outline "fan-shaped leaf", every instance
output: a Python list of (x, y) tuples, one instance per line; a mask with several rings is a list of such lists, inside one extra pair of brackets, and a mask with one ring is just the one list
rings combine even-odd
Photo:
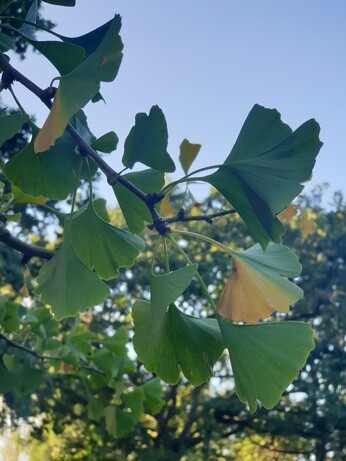
[(284, 209), (303, 189), (301, 183), (309, 179), (317, 155), (322, 145), (318, 137), (319, 131), (319, 126), (315, 120), (310, 120), (303, 124), (294, 132), (285, 124), (281, 121), (279, 112), (255, 105), (246, 119), (235, 145), (221, 168), (214, 173), (203, 178), (219, 190), (238, 212), (247, 225), (254, 238), (265, 248), (271, 240), (279, 243), (285, 227), (279, 222), (275, 215)]
[(132, 169), (136, 162), (140, 162), (147, 166), (151, 167), (164, 172), (171, 172), (175, 171), (175, 166), (173, 161), (167, 152), (168, 136), (166, 121), (162, 110), (157, 106), (153, 106), (150, 111), (149, 115), (141, 113), (136, 114), (135, 124), (131, 130), (125, 142), (124, 153), (122, 160), (124, 166)]
[(110, 153), (115, 150), (116, 150), (118, 143), (119, 139), (115, 132), (111, 131), (110, 131), (94, 141), (92, 144), (92, 148), (95, 150), (105, 153)]
[(73, 316), (80, 311), (84, 311), (88, 308), (103, 302), (109, 292), (108, 288), (97, 276), (94, 272), (87, 267), (79, 260), (74, 251), (71, 240), (70, 229), (70, 224), (66, 221), (63, 243), (53, 258), (43, 265), (37, 278), (38, 286), (34, 291), (35, 294), (40, 296), (41, 300), (50, 305), (57, 320), (60, 320), (66, 317)]
[(185, 174), (187, 174), (190, 167), (193, 162), (197, 156), (200, 150), (201, 146), (200, 144), (195, 144), (191, 143), (186, 139), (184, 139), (181, 144), (180, 147), (180, 154), (179, 159), (182, 167)]
[(34, 197), (41, 196), (58, 200), (66, 198), (68, 194), (75, 190), (77, 183), (77, 179), (74, 171), (78, 169), (79, 158), (75, 153), (75, 142), (67, 133), (57, 141), (56, 145), (48, 151), (38, 154), (34, 152), (34, 140), (38, 130), (37, 126), (32, 125), (32, 131), (33, 139), (25, 148), (9, 160), (3, 169), (6, 176), (13, 184), (26, 194)]
[(8, 115), (4, 115), (0, 116), (0, 148), (5, 141), (11, 138), (20, 130), (24, 123), (28, 121), (29, 117), (27, 114), (18, 113), (16, 114)]
[(94, 269), (101, 278), (107, 280), (114, 278), (118, 275), (118, 269), (121, 267), (130, 267), (139, 253), (143, 250), (145, 246), (144, 242), (141, 238), (121, 229), (119, 229), (100, 218), (95, 211), (93, 204), (89, 202), (88, 206), (72, 220), (71, 229), (72, 240), (73, 246), (78, 257), (83, 263), (91, 269)]
[(195, 275), (198, 267), (197, 264), (191, 264), (177, 270), (165, 274), (159, 275), (150, 274), (151, 305), (152, 315), (152, 325), (153, 331), (157, 329), (169, 305), (175, 301), (186, 289), (189, 286), (192, 279)]
[(248, 404), (252, 413), (256, 413), (258, 400), (267, 409), (273, 408), (286, 388), (298, 374), (305, 363), (309, 354), (314, 349), (313, 332), (309, 324), (298, 322), (287, 321), (274, 323), (267, 323), (255, 325), (239, 325), (233, 324), (218, 316), (218, 320), (224, 341), (228, 348), (235, 381), (236, 391), (240, 400)]
[[(113, 185), (114, 192), (125, 219), (127, 226), (132, 233), (139, 233), (143, 230), (145, 222), (150, 222), (152, 218), (150, 213), (145, 203), (125, 187), (118, 182)], [(164, 174), (159, 171), (151, 169), (127, 174), (123, 176), (145, 193), (152, 193), (160, 191), (164, 184)]]
[(60, 83), (49, 115), (42, 129), (35, 140), (35, 148), (36, 152), (41, 152), (49, 149), (62, 134), (67, 124), (73, 115), (81, 108), (85, 106), (89, 100), (99, 92), (99, 81), (108, 82), (114, 80), (119, 69), (122, 58), (122, 52), (123, 45), (120, 38), (119, 33), (121, 22), (120, 16), (117, 15), (113, 20), (108, 23), (108, 27), (99, 45), (90, 56), (89, 56), (77, 67), (73, 69), (70, 73), (63, 75), (60, 79)]
[(159, 327), (153, 335), (152, 330), (152, 324), (153, 320), (150, 303), (142, 301), (136, 303), (133, 307), (133, 315), (136, 331), (134, 338), (134, 346), (138, 357), (143, 363), (147, 370), (155, 372), (160, 378), (169, 383), (177, 383), (180, 375), (179, 367), (187, 379), (194, 385), (198, 385), (208, 380), (212, 375), (212, 368), (222, 353), (224, 346), (216, 319), (202, 318), (196, 318), (186, 315), (177, 309), (175, 305), (171, 304), (162, 319)]
[(298, 286), (283, 277), (297, 277), (300, 273), (301, 267), (296, 256), (286, 246), (270, 243), (266, 251), (262, 250), (258, 244), (243, 252), (230, 251), (233, 263), (231, 276), (225, 287), (218, 304), (218, 311), (221, 315), (234, 322), (240, 321), (254, 323), (271, 315), (274, 310), (281, 312), (287, 312), (290, 306), (303, 297), (303, 292)]

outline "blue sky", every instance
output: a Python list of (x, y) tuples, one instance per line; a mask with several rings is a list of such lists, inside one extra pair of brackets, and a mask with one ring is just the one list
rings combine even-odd
[[(179, 145), (184, 138), (203, 145), (195, 166), (199, 167), (222, 162), (229, 152), (249, 111), (255, 103), (279, 110), (283, 120), (294, 129), (310, 118), (314, 118), (321, 124), (321, 138), (324, 143), (309, 187), (329, 181), (332, 190), (342, 189), (346, 196), (345, 178), (346, 170), (343, 135), (346, 129), (346, 74), (345, 55), (346, 33), (346, 2), (341, 0), (327, 1), (290, 0), (285, 2), (274, 0), (233, 1), (177, 0), (173, 2), (154, 0), (98, 0), (96, 10), (93, 2), (78, 0), (75, 8), (67, 8), (45, 5), (43, 14), (57, 24), (56, 30), (66, 35), (80, 35), (98, 26), (112, 17), (114, 13), (122, 14), (123, 24), (121, 35), (125, 46), (122, 66), (115, 82), (103, 85), (102, 93), (108, 104), (87, 105), (86, 110), (90, 125), (96, 136), (113, 129), (120, 138), (119, 149), (108, 158), (112, 166), (119, 170), (123, 143), (137, 112), (149, 112), (151, 105), (158, 104), (166, 115), (169, 133), (169, 152), (176, 161), (179, 154)], [(46, 88), (56, 73), (37, 56), (17, 64), (37, 83)], [(16, 91), (28, 110), (36, 115), (39, 122), (44, 122), (46, 112), (42, 105), (16, 86)], [(197, 190), (197, 195), (208, 193), (206, 188)], [(179, 167), (174, 179), (182, 173)]]

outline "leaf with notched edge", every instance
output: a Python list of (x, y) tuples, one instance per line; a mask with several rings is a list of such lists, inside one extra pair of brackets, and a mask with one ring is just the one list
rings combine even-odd
[(183, 314), (173, 303), (168, 307), (157, 329), (152, 332), (152, 308), (148, 302), (140, 301), (133, 306), (133, 317), (135, 326), (134, 347), (139, 359), (148, 371), (154, 371), (163, 381), (174, 384), (179, 381), (181, 369), (186, 378), (194, 385), (198, 385), (208, 380), (213, 374), (212, 368), (222, 353), (225, 347), (223, 343), (219, 328), (215, 319), (203, 318), (197, 318)]
[(285, 227), (276, 217), (303, 189), (302, 182), (309, 180), (316, 157), (322, 145), (318, 137), (320, 129), (318, 123), (312, 119), (306, 122), (293, 132), (290, 127), (281, 121), (280, 115), (277, 111), (255, 105), (248, 116), (242, 128), (234, 147), (222, 166), (213, 174), (200, 178), (214, 186), (232, 205), (243, 219), (254, 238), (260, 243), (262, 247), (266, 248), (270, 240), (279, 243)]
[(175, 164), (167, 152), (168, 134), (166, 121), (162, 110), (157, 106), (153, 106), (150, 111), (149, 115), (142, 113), (138, 113), (135, 119), (135, 123), (126, 139), (124, 149), (124, 154), (122, 160), (124, 166), (132, 169), (136, 162), (140, 162), (147, 166), (163, 172), (171, 172), (175, 171)]
[(41, 269), (37, 280), (38, 286), (33, 292), (40, 297), (43, 302), (50, 305), (57, 320), (76, 315), (76, 314), (103, 302), (109, 293), (108, 287), (98, 277), (95, 273), (82, 263), (76, 255), (72, 245), (70, 231), (70, 223), (65, 220), (64, 241), (53, 258), (44, 264)]
[(257, 323), (261, 319), (270, 316), (274, 310), (281, 312), (287, 312), (290, 306), (303, 297), (303, 291), (296, 285), (283, 277), (297, 277), (300, 273), (301, 267), (296, 256), (286, 246), (270, 243), (266, 251), (262, 250), (258, 244), (243, 252), (229, 251), (232, 258), (232, 274), (225, 287), (217, 306), (219, 314), (233, 322)]
[(35, 151), (40, 152), (48, 150), (63, 133), (69, 121), (76, 112), (83, 107), (98, 93), (100, 86), (100, 81), (107, 82), (113, 81), (118, 72), (122, 58), (122, 51), (123, 45), (119, 35), (121, 24), (120, 16), (116, 15), (113, 20), (108, 23), (103, 37), (97, 48), (79, 65), (71, 71), (60, 78), (60, 83), (54, 99), (53, 105), (46, 121), (42, 129), (36, 138), (35, 143)]
[(35, 125), (31, 124), (32, 132), (32, 140), (24, 149), (10, 159), (3, 168), (4, 173), (9, 180), (24, 193), (36, 197), (41, 196), (57, 200), (65, 199), (67, 195), (75, 190), (77, 183), (75, 172), (78, 168), (80, 157), (75, 154), (75, 143), (71, 137), (66, 133), (57, 141), (56, 145), (47, 151), (42, 153), (36, 154), (34, 150), (34, 140), (39, 130)]
[(131, 267), (138, 255), (145, 247), (144, 241), (139, 237), (125, 230), (119, 229), (103, 220), (96, 212), (93, 205), (90, 201), (86, 208), (78, 213), (72, 220), (71, 227), (72, 243), (75, 251), (80, 260), (91, 269), (95, 270), (99, 277), (105, 280), (109, 280), (118, 276), (118, 269), (121, 267)]
[(296, 377), (306, 362), (308, 355), (314, 349), (313, 331), (310, 325), (302, 322), (286, 321), (253, 325), (242, 325), (232, 324), (218, 315), (218, 319), (223, 339), (229, 352), (235, 383), (237, 395), (243, 403), (248, 403), (251, 413), (255, 413), (257, 409), (257, 401), (261, 402), (265, 408), (270, 409), (274, 407), (287, 387)]

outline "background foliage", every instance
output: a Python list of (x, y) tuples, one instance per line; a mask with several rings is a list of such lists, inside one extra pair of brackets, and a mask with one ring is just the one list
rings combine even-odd
[[(93, 136), (80, 109), (90, 98), (101, 99), (98, 82), (114, 80), (121, 61), (122, 42), (118, 35), (120, 24), (117, 17), (88, 36), (76, 38), (60, 37), (68, 60), (62, 64), (58, 51), (35, 40), (29, 27), (23, 35), (56, 66), (62, 76), (48, 120), (41, 131), (22, 113), (2, 120), (16, 123), (2, 149), (2, 218), (0, 318), (2, 426), (10, 445), (25, 443), (30, 459), (150, 459), (259, 459), (286, 456), (282, 459), (310, 458), (313, 453), (317, 459), (342, 459), (345, 435), (345, 389), (341, 384), (345, 374), (344, 314), (341, 309), (344, 298), (344, 226), (345, 204), (338, 194), (328, 212), (320, 208), (321, 192), (301, 199), (299, 204), (276, 216), (299, 192), (309, 175), (320, 146), (317, 123), (311, 119), (294, 132), (281, 122), (278, 112), (254, 106), (229, 157), (215, 172), (201, 178), (216, 188), (203, 203), (196, 203), (189, 189), (176, 189), (162, 201), (159, 191), (167, 193), (181, 181), (164, 186), (163, 172), (172, 172), (175, 166), (167, 151), (167, 126), (159, 106), (138, 115), (125, 143), (124, 166), (131, 169), (137, 161), (153, 169), (117, 176), (94, 152), (110, 152), (117, 147), (118, 139), (113, 131), (98, 139)], [(280, 383), (280, 392), (274, 396), (273, 385), (262, 397), (242, 374), (253, 358), (245, 348), (242, 354), (243, 364), (237, 369), (231, 335), (224, 344), (209, 305), (218, 299), (237, 260), (254, 277), (261, 277), (251, 263), (254, 253), (242, 253), (258, 240), (265, 249), (271, 240), (279, 242), (284, 230), (282, 220), (289, 226), (283, 241), (300, 257), (304, 270), (290, 269), (286, 249), (269, 245), (265, 258), (272, 251), (286, 252), (282, 268), (276, 274), (269, 257), (270, 294), (290, 296), (287, 306), (300, 298), (300, 292), (281, 280), (279, 275), (295, 276), (297, 284), (303, 287), (307, 296), (285, 315), (286, 319), (313, 323), (316, 347), (299, 377), (288, 387), (277, 406), (269, 411), (260, 408), (253, 417), (235, 396), (234, 388), (254, 413), (258, 397), (270, 409), (304, 362), (312, 340), (302, 334), (302, 349), (296, 348), (292, 374), (278, 373), (273, 377)], [(95, 197), (87, 179), (96, 174), (97, 164), (80, 167), (76, 153), (88, 154), (102, 168), (114, 190), (121, 209), (108, 211), (103, 200)], [(189, 183), (197, 179), (188, 171), (200, 148), (184, 140), (180, 159)], [(194, 388), (184, 377), (178, 384), (178, 364), (192, 385), (206, 381), (225, 344), (230, 345), (233, 373), (223, 353), (210, 382)], [(66, 207), (56, 202), (74, 190), (78, 168), (81, 181), (80, 191), (72, 199), (73, 220), (67, 220)], [(167, 222), (173, 222), (181, 237), (163, 242), (164, 253), (158, 251), (157, 234), (167, 235)], [(31, 14), (31, 2), (12, 2), (6, 14), (23, 17)], [(216, 316), (225, 339), (235, 326)], [(125, 223), (131, 232), (140, 233), (150, 220), (149, 231), (139, 237), (122, 229)], [(170, 367), (158, 357), (163, 347), (172, 361)], [(52, 305), (53, 312), (30, 295), (34, 289), (44, 302)], [(20, 39), (14, 43), (15, 50), (23, 55), (26, 46)], [(187, 234), (192, 224), (194, 232), (206, 237), (201, 242)], [(87, 306), (101, 303), (110, 291), (103, 305), (80, 314)], [(275, 322), (284, 316), (274, 313), (274, 325), (285, 328), (285, 322)], [(187, 267), (183, 247), (194, 258)], [(70, 119), (69, 133), (77, 142), (79, 150), (64, 129)], [(32, 245), (20, 248), (19, 235)], [(288, 338), (284, 345), (288, 350), (297, 347)], [(223, 243), (227, 256), (210, 239)], [(202, 346), (205, 360), (195, 363)], [(100, 250), (92, 251), (94, 241), (101, 240)], [(52, 27), (52, 22), (39, 20), (42, 27)], [(133, 344), (145, 367), (135, 359)], [(194, 277), (197, 266), (196, 262), (203, 285)], [(187, 331), (172, 342), (176, 331)], [(163, 384), (155, 374), (174, 384)], [(305, 324), (286, 323), (295, 329)], [(42, 257), (51, 260), (42, 268)], [(52, 258), (52, 251), (61, 245), (58, 253)], [(183, 313), (171, 304), (176, 300)], [(229, 209), (228, 199), (238, 210)], [(133, 307), (133, 299), (144, 299)], [(267, 316), (259, 312), (255, 321)], [(251, 321), (246, 315), (236, 320)], [(14, 248), (25, 254), (22, 260)], [(168, 217), (166, 223), (156, 212)], [(63, 172), (63, 183), (56, 174)], [(3, 78), (5, 88), (12, 85)], [(44, 93), (35, 92), (44, 101)], [(81, 45), (87, 55), (82, 58)]]

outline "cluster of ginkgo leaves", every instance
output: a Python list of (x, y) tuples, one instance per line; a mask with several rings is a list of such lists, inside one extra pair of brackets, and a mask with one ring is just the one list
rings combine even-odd
[[(139, 235), (149, 223), (158, 235), (157, 256), (163, 253), (163, 268), (158, 273), (148, 269), (150, 284), (150, 300), (137, 301), (132, 308), (135, 331), (133, 342), (136, 353), (146, 368), (168, 383), (177, 383), (181, 372), (196, 386), (212, 377), (214, 365), (224, 350), (228, 349), (238, 396), (255, 413), (259, 402), (271, 409), (304, 364), (314, 345), (312, 328), (306, 323), (285, 321), (263, 321), (275, 311), (286, 313), (291, 305), (303, 297), (302, 290), (289, 280), (299, 276), (301, 267), (295, 255), (280, 243), (285, 227), (276, 216), (290, 204), (303, 189), (302, 182), (308, 180), (320, 148), (319, 127), (315, 120), (309, 120), (294, 131), (282, 121), (277, 111), (256, 105), (251, 110), (230, 153), (222, 165), (214, 165), (190, 172), (191, 166), (199, 151), (199, 145), (183, 141), (179, 158), (185, 174), (182, 178), (165, 185), (165, 174), (175, 171), (175, 163), (167, 152), (168, 134), (164, 114), (158, 106), (153, 106), (148, 113), (136, 114), (135, 122), (124, 143), (123, 166), (129, 171), (139, 162), (148, 168), (141, 171), (122, 173), (110, 171), (100, 153), (117, 149), (118, 139), (113, 131), (97, 139), (89, 129), (83, 109), (89, 101), (101, 100), (100, 83), (114, 81), (121, 63), (123, 46), (120, 36), (121, 19), (118, 15), (100, 27), (82, 36), (68, 37), (55, 33), (53, 40), (37, 41), (35, 21), (37, 6), (34, 0), (26, 20), (19, 21), (17, 32), (54, 65), (58, 73), (54, 81), (59, 87), (40, 92), (13, 70), (7, 55), (1, 54), (0, 64), (5, 89), (11, 89), (13, 80), (17, 80), (50, 106), (50, 113), (42, 128), (37, 127), (26, 112), (0, 116), (0, 144), (11, 138), (28, 122), (31, 132), (31, 142), (3, 166), (3, 175), (25, 198), (63, 200), (72, 193), (71, 212), (65, 216), (60, 213), (64, 229), (63, 240), (53, 257), (42, 266), (33, 295), (51, 308), (56, 320), (73, 316), (103, 302), (109, 293), (106, 281), (116, 277), (120, 267), (130, 267), (145, 247), (145, 240)], [(160, 214), (160, 203), (176, 186), (197, 181), (207, 182), (220, 192), (244, 221), (253, 239), (259, 243), (241, 253), (205, 236), (169, 227)], [(220, 249), (231, 262), (231, 275), (217, 304), (210, 295), (187, 248), (182, 249), (178, 242), (181, 237), (205, 240)], [(123, 213), (127, 229), (120, 229), (109, 223), (105, 207), (93, 199), (92, 179), (99, 168), (105, 173)], [(198, 278), (213, 316), (192, 317), (181, 310), (181, 298), (194, 277)], [(76, 192), (83, 178), (90, 182), (89, 202), (78, 210), (75, 206)], [(170, 270), (167, 248), (169, 244), (184, 258), (186, 265), (174, 271)], [(0, 38), (2, 52), (10, 51), (12, 46), (6, 34), (1, 31)], [(73, 1), (49, 1), (61, 5), (73, 5)], [(9, 218), (6, 204), (3, 215), (3, 223)], [(1, 28), (6, 31), (6, 18), (2, 17)], [(42, 96), (50, 95), (51, 104)]]

